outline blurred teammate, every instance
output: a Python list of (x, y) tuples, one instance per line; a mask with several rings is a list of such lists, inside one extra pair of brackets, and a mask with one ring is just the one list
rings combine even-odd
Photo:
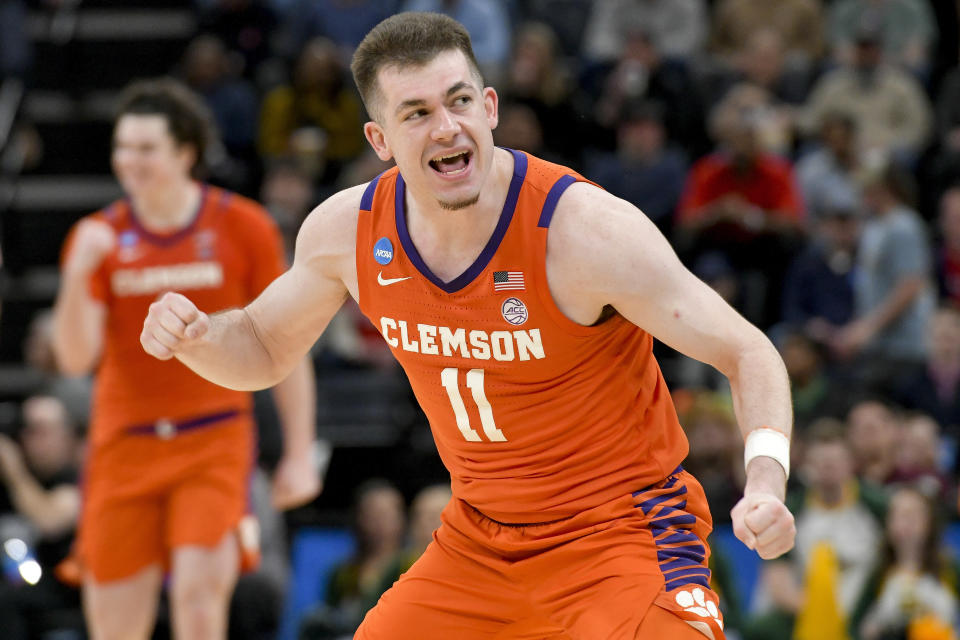
[[(158, 595), (165, 572), (169, 571), (173, 626), (177, 639), (225, 638), (227, 606), (244, 549), (255, 548), (255, 529), (240, 525), (248, 505), (248, 481), (256, 458), (251, 396), (208, 383), (177, 362), (160, 362), (144, 354), (137, 341), (147, 307), (164, 291), (186, 291), (203, 310), (212, 311), (248, 304), (285, 266), (277, 228), (257, 203), (194, 180), (209, 140), (208, 116), (194, 95), (171, 80), (136, 83), (127, 90), (114, 127), (112, 165), (127, 196), (77, 223), (65, 245), (61, 286), (55, 306), (54, 339), (58, 360), (65, 373), (80, 374), (97, 369), (89, 450), (85, 471), (83, 509), (76, 553), (82, 567), (85, 612), (94, 639), (148, 638), (154, 622)], [(274, 395), (285, 430), (285, 454), (275, 475), (274, 502), (286, 508), (313, 498), (320, 486), (311, 458), (315, 409), (312, 369), (301, 357), (278, 382)]]
[(140, 339), (146, 350), (161, 359), (177, 358), (205, 377), (234, 388), (266, 387), (287, 375), (349, 294), (380, 330), (409, 377), (452, 478), (453, 497), (429, 549), (367, 615), (356, 636), (359, 640), (510, 638), (596, 639), (724, 637), (706, 562), (710, 517), (700, 485), (679, 466), (689, 449), (652, 352), (652, 334), (729, 376), (738, 418), (748, 442), (746, 495), (732, 511), (735, 533), (767, 559), (793, 546), (793, 519), (783, 504), (791, 423), (789, 389), (783, 364), (767, 339), (683, 268), (664, 238), (641, 212), (560, 166), (492, 145), (492, 130), (497, 124), (498, 94), (483, 84), (465, 29), (440, 14), (394, 15), (371, 31), (354, 54), (353, 73), (373, 120), (365, 125), (366, 137), (381, 159), (398, 163), (369, 184), (343, 190), (316, 208), (301, 230), (293, 267), (245, 309), (209, 316), (182, 295), (168, 294), (152, 305)]

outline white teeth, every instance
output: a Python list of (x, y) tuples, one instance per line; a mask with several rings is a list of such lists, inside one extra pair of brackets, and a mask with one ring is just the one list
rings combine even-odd
[(450, 176), (459, 174), (465, 171), (467, 167), (464, 167), (459, 169), (450, 171), (440, 172), (444, 175)]

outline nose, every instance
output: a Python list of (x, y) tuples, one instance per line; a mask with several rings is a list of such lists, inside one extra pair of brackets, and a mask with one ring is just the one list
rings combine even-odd
[(445, 140), (454, 137), (460, 132), (461, 128), (459, 123), (446, 107), (440, 107), (436, 113), (437, 115), (436, 124), (432, 132), (432, 138), (435, 140)]

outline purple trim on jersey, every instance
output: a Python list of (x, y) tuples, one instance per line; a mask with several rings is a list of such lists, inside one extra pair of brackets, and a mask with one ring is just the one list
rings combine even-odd
[(538, 222), (538, 226), (542, 228), (548, 228), (551, 222), (553, 214), (560, 197), (569, 186), (578, 180), (572, 175), (564, 175), (555, 182), (548, 193), (541, 211), (541, 215)]
[[(192, 232), (199, 221), (208, 196), (208, 185), (202, 183), (201, 188), (201, 196), (196, 209), (189, 223), (183, 228), (171, 234), (167, 235), (156, 234), (146, 229), (141, 223), (133, 206), (132, 202), (128, 197), (127, 201), (130, 211), (131, 223), (139, 235), (148, 241), (161, 246), (170, 246), (181, 240)], [(222, 205), (227, 200), (221, 200)]]
[(106, 217), (109, 221), (114, 222), (118, 215), (119, 202), (115, 202), (110, 205), (107, 208), (104, 212), (104, 217)]
[(489, 263), (503, 239), (512, 219), (527, 169), (527, 158), (525, 154), (511, 149), (506, 149), (514, 155), (514, 166), (513, 175), (505, 202), (496, 228), (478, 258), (460, 276), (449, 282), (445, 282), (433, 274), (420, 255), (409, 236), (405, 205), (405, 184), (401, 175), (397, 173), (395, 207), (396, 225), (400, 243), (410, 260), (420, 273), (438, 287), (447, 293), (453, 293), (463, 288), (476, 279)]
[(375, 192), (380, 178), (384, 174), (382, 172), (371, 181), (366, 188), (362, 196), (360, 206), (360, 210), (365, 211), (371, 211), (372, 209)]

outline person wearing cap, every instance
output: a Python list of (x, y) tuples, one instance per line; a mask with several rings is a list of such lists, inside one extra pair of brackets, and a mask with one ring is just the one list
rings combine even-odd
[(909, 73), (895, 66), (884, 63), (883, 56), (885, 34), (881, 23), (871, 18), (864, 18), (857, 28), (851, 63), (825, 74), (814, 86), (801, 116), (800, 127), (810, 134), (817, 130), (828, 112), (838, 111), (850, 113), (857, 123), (860, 146), (866, 150), (875, 150), (894, 155), (903, 161), (912, 162), (922, 150), (930, 134), (932, 126), (932, 107), (922, 87)]
[(884, 60), (921, 74), (929, 68), (931, 48), (938, 36), (937, 27), (929, 3), (923, 0), (839, 0), (830, 7), (828, 19), (829, 38), (834, 58), (844, 64), (849, 64), (856, 55), (855, 50), (862, 35), (864, 21), (872, 24), (868, 28), (880, 33), (882, 37)]

